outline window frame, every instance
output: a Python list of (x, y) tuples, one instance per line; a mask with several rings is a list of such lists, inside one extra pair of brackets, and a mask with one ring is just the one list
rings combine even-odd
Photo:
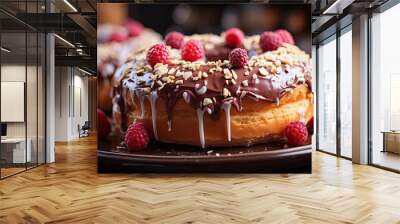
[[(340, 86), (341, 76), (340, 53), (340, 37), (348, 32), (352, 32), (352, 23), (350, 23), (341, 28), (337, 27), (336, 32), (324, 39), (319, 41), (316, 45), (316, 67), (315, 65), (316, 71), (316, 92), (315, 96), (316, 100), (316, 114), (315, 118), (316, 122), (316, 149), (318, 151), (349, 160), (352, 160), (352, 158), (347, 156), (342, 155), (341, 150), (341, 119), (340, 114), (341, 110), (340, 106), (341, 102)], [(320, 148), (319, 137), (318, 133), (319, 127), (319, 111), (320, 109), (318, 104), (319, 90), (320, 90), (319, 85), (319, 76), (320, 72), (319, 59), (320, 55), (319, 54), (319, 48), (322, 43), (327, 43), (331, 41), (336, 41), (336, 62), (335, 60), (336, 68), (336, 128), (336, 152), (334, 153), (328, 151)]]

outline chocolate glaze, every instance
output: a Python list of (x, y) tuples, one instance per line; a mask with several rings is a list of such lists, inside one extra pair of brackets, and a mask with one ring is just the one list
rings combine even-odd
[[(265, 60), (269, 55), (263, 54), (250, 59), (256, 64), (261, 61), (267, 61), (274, 64), (268, 67), (257, 65), (247, 68), (231, 68), (228, 61), (213, 63), (198, 63), (197, 67), (190, 63), (182, 61), (176, 64), (172, 63), (168, 65), (160, 65), (151, 70), (140, 72), (141, 68), (132, 69), (132, 73), (125, 80), (125, 86), (132, 91), (142, 90), (146, 89), (148, 94), (151, 91), (157, 91), (159, 97), (163, 98), (166, 104), (169, 120), (172, 120), (174, 107), (177, 101), (182, 98), (185, 92), (190, 99), (189, 104), (195, 109), (201, 108), (207, 110), (211, 117), (217, 119), (221, 110), (221, 105), (226, 102), (232, 103), (235, 109), (239, 112), (242, 108), (242, 98), (249, 97), (255, 100), (265, 101), (279, 103), (279, 99), (286, 93), (298, 85), (306, 83), (311, 89), (311, 82), (310, 63), (307, 55), (293, 46), (288, 46), (287, 49), (284, 46), (280, 51), (270, 52), (274, 57), (278, 55), (282, 52), (290, 57), (296, 57), (300, 59), (294, 64), (288, 65), (277, 59)], [(238, 78), (226, 79), (224, 73), (225, 68), (236, 73)], [(178, 72), (191, 72), (190, 78), (184, 79)], [(191, 77), (198, 77), (203, 72), (207, 73), (208, 77), (203, 77), (197, 80)], [(211, 99), (212, 103), (205, 105), (202, 104), (206, 98)], [(173, 77), (175, 82), (165, 82), (166, 77)], [(260, 71), (262, 66), (268, 73), (268, 75), (262, 75)], [(223, 94), (225, 88), (229, 91), (229, 97)], [(182, 80), (183, 84), (177, 84), (175, 80)], [(158, 77), (153, 77), (154, 81), (148, 78), (154, 74)], [(210, 73), (210, 69), (216, 68), (221, 68)], [(207, 88), (203, 94), (202, 88)], [(278, 70), (275, 74), (272, 70)], [(157, 72), (164, 69), (164, 72)], [(171, 70), (175, 72), (166, 72)], [(231, 80), (235, 80), (233, 84)]]

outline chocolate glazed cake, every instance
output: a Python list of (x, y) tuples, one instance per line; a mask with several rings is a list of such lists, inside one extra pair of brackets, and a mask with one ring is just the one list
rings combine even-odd
[[(308, 55), (292, 44), (283, 43), (275, 50), (263, 52), (258, 45), (258, 36), (251, 38), (251, 42), (241, 46), (249, 52), (250, 58), (245, 57), (244, 63), (239, 66), (226, 58), (227, 47), (222, 47), (220, 42), (208, 47), (209, 42), (202, 42), (205, 50), (204, 56), (211, 55), (213, 60), (206, 58), (202, 60), (190, 61), (182, 59), (176, 49), (166, 48), (169, 52), (167, 62), (151, 64), (149, 58), (149, 53), (145, 52), (119, 68), (116, 74), (120, 83), (115, 88), (114, 101), (114, 118), (124, 132), (131, 123), (140, 121), (157, 141), (170, 143), (194, 145), (204, 148), (208, 146), (248, 146), (258, 143), (267, 143), (273, 141), (286, 141), (285, 130), (292, 122), (301, 122), (305, 124), (313, 117), (313, 97), (311, 89), (311, 82), (310, 59)], [(215, 60), (218, 56), (218, 52), (222, 52), (219, 60)], [(258, 47), (253, 47), (256, 42)]]

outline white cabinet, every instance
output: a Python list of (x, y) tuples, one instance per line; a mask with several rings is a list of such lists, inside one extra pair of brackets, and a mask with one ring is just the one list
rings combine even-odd
[[(32, 158), (31, 147), (32, 147), (32, 143), (31, 139), (28, 138), (25, 143), (25, 138), (7, 138), (1, 140), (2, 148), (4, 147), (5, 150), (12, 152), (12, 163), (20, 163), (31, 162)], [(26, 152), (25, 149), (25, 144), (27, 143)]]

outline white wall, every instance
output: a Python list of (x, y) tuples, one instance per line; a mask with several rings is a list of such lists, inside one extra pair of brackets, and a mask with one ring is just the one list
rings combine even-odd
[[(22, 109), (24, 114), (26, 112), (27, 119), (23, 122), (6, 122), (7, 126), (7, 138), (25, 138), (25, 134), (29, 140), (30, 147), (31, 149), (32, 161), (35, 162), (38, 157), (40, 163), (44, 162), (45, 139), (44, 138), (45, 132), (44, 127), (45, 123), (44, 110), (44, 101), (45, 97), (44, 83), (44, 75), (42, 72), (42, 67), (30, 66), (29, 64), (26, 68), (25, 64), (3, 64), (1, 67), (1, 81), (14, 81), (26, 83), (26, 105)], [(10, 108), (1, 108), (2, 111), (6, 110), (10, 110)], [(7, 97), (6, 95), (1, 97)], [(37, 153), (40, 155), (37, 157)], [(6, 111), (9, 112), (13, 111)]]
[(56, 67), (55, 100), (55, 124), (56, 128), (55, 137), (55, 141), (70, 141), (79, 137), (78, 128), (78, 124), (83, 125), (85, 121), (88, 121), (88, 77), (86, 76), (76, 68), (68, 67)]
[[(25, 65), (11, 64), (7, 65), (1, 65), (1, 81), (11, 81), (26, 82), (25, 77), (27, 68), (28, 74), (36, 73), (36, 67), (31, 66), (25, 67)], [(7, 122), (7, 137), (25, 137), (25, 122)], [(26, 89), (28, 90), (27, 97), (28, 97), (27, 102), (33, 101), (32, 98), (36, 98), (36, 89), (34, 89), (34, 92), (30, 92), (31, 89)], [(29, 116), (32, 114), (27, 113), (28, 121), (34, 120), (32, 119), (34, 118)], [(7, 108), (1, 108), (1, 110), (7, 110)], [(36, 122), (36, 114), (34, 114), (35, 120)], [(31, 125), (27, 126), (31, 128)], [(36, 82), (33, 84), (36, 85)], [(36, 103), (35, 106), (36, 108)]]

